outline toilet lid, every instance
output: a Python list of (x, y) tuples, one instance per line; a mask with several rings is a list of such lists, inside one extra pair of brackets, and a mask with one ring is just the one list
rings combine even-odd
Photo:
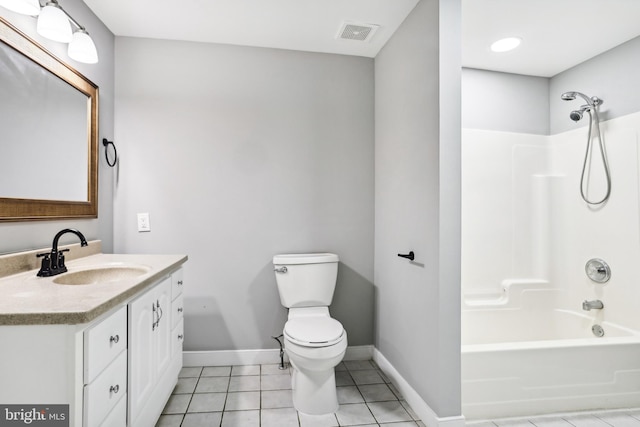
[(304, 317), (298, 317), (288, 320), (284, 327), (284, 333), (290, 338), (304, 345), (313, 346), (326, 346), (331, 345), (339, 341), (343, 334), (344, 330), (342, 324), (338, 321), (330, 317), (324, 316), (306, 316)]

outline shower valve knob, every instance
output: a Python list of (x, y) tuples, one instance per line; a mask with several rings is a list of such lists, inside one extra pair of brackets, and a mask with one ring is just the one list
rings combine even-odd
[(585, 271), (588, 277), (593, 281), (597, 283), (604, 283), (608, 281), (611, 276), (611, 272), (610, 268), (606, 262), (601, 259), (594, 258), (588, 261), (585, 266)]

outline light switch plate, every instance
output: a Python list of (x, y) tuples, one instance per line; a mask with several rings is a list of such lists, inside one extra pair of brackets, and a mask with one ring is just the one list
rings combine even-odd
[(137, 215), (138, 229), (139, 232), (150, 232), (150, 228), (149, 215), (148, 213), (138, 213)]

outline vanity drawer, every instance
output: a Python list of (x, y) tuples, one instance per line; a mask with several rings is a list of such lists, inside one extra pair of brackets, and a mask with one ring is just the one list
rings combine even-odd
[(171, 316), (172, 320), (172, 328), (174, 328), (183, 317), (184, 309), (184, 300), (183, 295), (179, 295), (172, 303), (172, 312)]
[(84, 391), (84, 426), (98, 426), (125, 395), (127, 391), (127, 351), (122, 351), (115, 361), (111, 364), (90, 384), (85, 386)]
[(104, 370), (109, 363), (127, 347), (127, 310), (125, 306), (99, 323), (84, 332), (84, 383), (89, 384)]
[(126, 395), (123, 396), (110, 413), (109, 413), (100, 426), (101, 427), (126, 427), (127, 403)]
[(182, 293), (183, 289), (183, 269), (181, 268), (171, 274), (172, 289), (171, 292), (171, 298), (172, 300)]
[(177, 326), (173, 328), (172, 333), (172, 346), (171, 350), (172, 354), (182, 353), (184, 338), (184, 320), (180, 319), (180, 320)]

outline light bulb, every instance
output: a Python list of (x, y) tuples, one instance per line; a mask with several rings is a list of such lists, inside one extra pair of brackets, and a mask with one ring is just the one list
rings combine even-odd
[(55, 2), (48, 2), (44, 8), (41, 11), (37, 21), (37, 32), (42, 36), (51, 40), (60, 42), (69, 43), (72, 39), (72, 30), (71, 25), (67, 16), (60, 6)]
[(516, 37), (509, 37), (498, 40), (491, 45), (491, 51), (499, 53), (506, 52), (514, 49), (518, 47), (523, 39)]
[(85, 29), (80, 29), (73, 33), (72, 41), (71, 41), (68, 47), (68, 53), (69, 57), (79, 62), (91, 64), (94, 64), (98, 62), (97, 50), (94, 42)]

